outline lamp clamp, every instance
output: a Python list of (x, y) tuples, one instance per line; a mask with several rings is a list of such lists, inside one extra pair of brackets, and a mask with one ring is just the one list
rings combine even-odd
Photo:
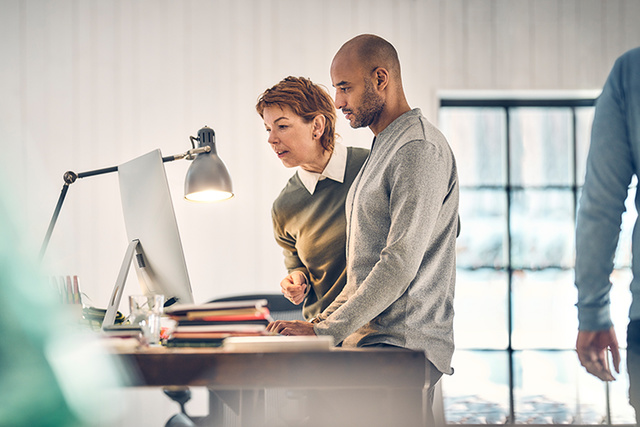
[(203, 153), (207, 153), (211, 151), (211, 146), (204, 146), (202, 147), (194, 148), (187, 151), (183, 153), (163, 158), (163, 161), (179, 160), (180, 159), (193, 160), (199, 154)]
[(71, 171), (64, 172), (63, 179), (66, 184), (73, 184), (76, 180), (78, 177), (78, 176), (75, 172)]

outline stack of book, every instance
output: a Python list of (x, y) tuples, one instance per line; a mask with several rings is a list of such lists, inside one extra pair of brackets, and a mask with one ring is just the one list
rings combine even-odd
[(171, 347), (214, 347), (221, 346), (224, 339), (230, 337), (241, 337), (271, 335), (266, 330), (268, 323), (272, 321), (267, 304), (267, 300), (244, 300), (240, 301), (216, 302), (197, 305), (177, 305), (166, 309), (165, 313), (176, 322), (176, 326), (171, 333), (165, 344)]

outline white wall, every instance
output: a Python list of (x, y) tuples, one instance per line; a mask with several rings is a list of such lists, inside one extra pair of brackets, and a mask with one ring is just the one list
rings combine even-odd
[[(400, 54), (408, 100), (434, 122), (437, 114), (436, 91), (447, 89), (517, 90), (540, 89), (600, 89), (615, 58), (629, 48), (640, 45), (640, 3), (636, 0), (223, 0), (0, 0), (0, 174), (3, 178), (2, 197), (8, 199), (28, 228), (24, 239), (35, 255), (43, 238), (67, 169), (78, 172), (115, 165), (159, 147), (165, 156), (190, 149), (189, 137), (206, 124), (216, 131), (219, 152), (232, 174), (236, 196), (232, 201), (210, 205), (191, 204), (182, 200), (183, 177), (189, 164), (183, 160), (166, 166), (196, 301), (201, 302), (217, 296), (254, 291), (276, 291), (284, 272), (280, 251), (272, 239), (270, 205), (292, 172), (281, 165), (268, 146), (262, 122), (253, 107), (260, 93), (287, 75), (303, 75), (330, 88), (329, 65), (333, 55), (344, 41), (362, 32), (373, 32), (391, 40)], [(44, 261), (49, 274), (79, 274), (83, 290), (97, 307), (106, 305), (126, 246), (116, 174), (83, 179), (72, 185)], [(369, 130), (351, 130), (340, 116), (338, 130), (347, 145), (369, 146), (371, 136)], [(125, 293), (136, 292), (134, 284)]]
[[(292, 171), (285, 169), (269, 150), (261, 121), (253, 108), (260, 93), (287, 75), (302, 75), (331, 88), (328, 68), (333, 54), (348, 37), (371, 31), (389, 39), (399, 50), (409, 101), (434, 121), (437, 113), (437, 89), (599, 89), (616, 55), (640, 43), (640, 2), (629, 0), (541, 0), (353, 1), (237, 0), (233, 1), (1, 0), (0, 5), (0, 139), (7, 196), (15, 199), (15, 209), (28, 225), (35, 253), (44, 235), (67, 170), (79, 172), (118, 164), (159, 147), (165, 155), (182, 152), (191, 147), (188, 138), (206, 124), (216, 130), (219, 152), (232, 174), (236, 195), (232, 201), (209, 205), (191, 204), (181, 199), (186, 160), (166, 165), (196, 301), (239, 292), (276, 290), (284, 272), (279, 248), (274, 244), (270, 224), (270, 205)], [(72, 185), (44, 261), (51, 274), (79, 274), (82, 286), (95, 305), (102, 306), (108, 298), (126, 245), (116, 174), (82, 179)], [(339, 116), (339, 130), (347, 144), (367, 146), (372, 138), (368, 130), (352, 131)]]

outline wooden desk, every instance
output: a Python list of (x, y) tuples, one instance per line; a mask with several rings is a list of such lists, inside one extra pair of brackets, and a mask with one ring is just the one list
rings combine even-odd
[[(264, 390), (273, 389), (300, 390), (310, 394), (306, 407), (307, 417), (298, 425), (313, 426), (423, 426), (422, 391), (425, 380), (425, 358), (423, 353), (396, 349), (338, 349), (322, 352), (271, 352), (267, 353), (227, 352), (217, 349), (184, 348), (180, 349), (151, 348), (144, 350), (120, 353), (119, 355), (136, 373), (132, 386), (204, 386), (211, 390), (212, 396), (234, 391), (239, 396), (237, 410), (242, 426), (255, 427), (269, 425), (265, 419)], [(211, 412), (220, 407), (217, 403), (210, 406)], [(289, 421), (286, 425), (296, 425)]]

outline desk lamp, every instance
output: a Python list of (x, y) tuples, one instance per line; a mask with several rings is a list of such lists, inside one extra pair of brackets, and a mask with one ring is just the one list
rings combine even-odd
[[(203, 202), (221, 201), (233, 197), (232, 185), (230, 177), (225, 165), (217, 154), (215, 146), (215, 133), (211, 128), (205, 127), (198, 131), (198, 138), (190, 137), (194, 150), (202, 150), (206, 151), (196, 156), (188, 170), (185, 179), (185, 199), (192, 201)], [(199, 140), (199, 147), (195, 148), (194, 140)]]
[[(187, 172), (185, 180), (185, 199), (190, 201), (205, 202), (221, 201), (233, 197), (231, 178), (224, 163), (217, 154), (215, 143), (215, 132), (210, 128), (206, 126), (198, 131), (198, 137), (189, 136), (193, 148), (183, 153), (162, 158), (163, 163), (181, 159), (194, 160)], [(38, 257), (42, 259), (45, 253), (67, 192), (70, 184), (74, 183), (77, 179), (114, 172), (118, 170), (117, 166), (77, 173), (70, 171), (65, 172), (63, 176), (64, 183)], [(199, 141), (198, 147), (195, 146), (195, 141)]]

